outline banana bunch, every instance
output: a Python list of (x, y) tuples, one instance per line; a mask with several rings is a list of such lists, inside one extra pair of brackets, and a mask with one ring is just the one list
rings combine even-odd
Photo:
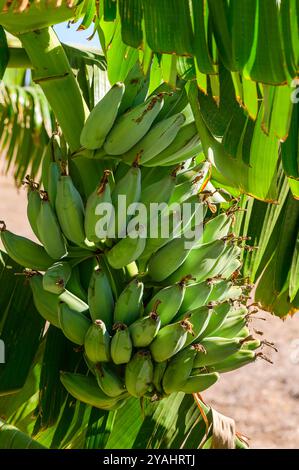
[[(124, 84), (116, 84), (91, 112), (82, 131), (80, 152), (70, 156), (55, 137), (55, 146), (51, 143), (43, 167), (41, 186), (27, 177), (28, 200), (27, 211), (28, 219), (39, 244), (10, 232), (2, 221), (0, 229), (2, 243), (10, 257), (24, 267), (33, 295), (35, 306), (45, 320), (61, 330), (65, 337), (76, 346), (74, 354), (81, 354), (86, 374), (63, 372), (60, 380), (71, 395), (84, 403), (106, 410), (118, 409), (130, 397), (158, 400), (175, 392), (194, 393), (202, 391), (214, 384), (221, 374), (254, 361), (261, 354), (254, 352), (262, 343), (251, 336), (248, 326), (252, 316), (246, 305), (248, 288), (239, 278), (240, 259), (245, 239), (233, 234), (235, 207), (227, 209), (228, 203), (210, 183), (210, 166), (206, 161), (199, 164), (190, 161), (201, 149), (193, 121), (186, 124), (183, 110), (170, 111), (167, 94), (157, 92), (131, 109), (126, 110), (121, 100), (127, 99)], [(159, 212), (151, 212), (152, 203), (159, 206)], [(177, 164), (189, 159), (188, 165)], [(135, 207), (140, 208), (136, 218)]]

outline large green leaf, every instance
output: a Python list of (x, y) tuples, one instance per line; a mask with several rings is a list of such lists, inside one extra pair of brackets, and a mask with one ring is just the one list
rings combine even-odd
[(5, 346), (5, 363), (0, 365), (0, 395), (5, 395), (18, 392), (23, 386), (25, 382), (37, 351), (42, 335), (45, 323), (34, 307), (33, 303), (31, 290), (24, 276), (18, 276), (17, 274), (22, 272), (22, 268), (10, 259), (5, 253), (1, 252), (0, 265), (1, 271), (0, 276), (1, 284), (5, 289), (2, 288), (0, 299), (0, 336)]

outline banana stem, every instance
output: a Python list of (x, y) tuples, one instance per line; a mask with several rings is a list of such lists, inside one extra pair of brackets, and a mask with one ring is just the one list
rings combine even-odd
[(55, 33), (51, 27), (31, 32), (23, 33), (18, 36), (23, 46), (26, 51), (34, 69), (33, 80), (41, 86), (52, 108), (54, 113), (70, 147), (71, 152), (74, 152), (80, 148), (80, 137), (81, 131), (88, 113), (87, 107), (83, 99), (79, 88), (63, 48)]
[(129, 279), (135, 277), (139, 272), (137, 266), (135, 262), (133, 262), (126, 266), (126, 272), (129, 278)]

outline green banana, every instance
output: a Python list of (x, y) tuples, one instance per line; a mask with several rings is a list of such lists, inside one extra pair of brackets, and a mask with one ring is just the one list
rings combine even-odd
[(78, 312), (87, 312), (88, 308), (88, 305), (70, 292), (65, 290), (62, 294), (58, 295), (45, 291), (43, 287), (43, 277), (38, 274), (36, 275), (30, 276), (30, 286), (32, 290), (34, 303), (37, 309), (43, 318), (48, 321), (55, 326), (60, 327), (58, 316), (58, 306), (61, 301), (67, 304), (69, 308)]
[(65, 240), (60, 227), (55, 213), (48, 199), (48, 194), (44, 192), (39, 213), (37, 219), (37, 226), (40, 239), (45, 249), (51, 258), (55, 259), (59, 259), (67, 255), (67, 249)]
[(184, 347), (187, 337), (188, 331), (192, 331), (192, 326), (189, 321), (185, 320), (184, 320), (168, 325), (160, 329), (156, 337), (153, 341), (150, 346), (150, 350), (153, 358), (155, 362), (161, 362), (167, 360), (173, 356)]
[(95, 373), (97, 381), (99, 386), (106, 395), (112, 397), (117, 397), (125, 392), (125, 388), (124, 384), (120, 378), (117, 370), (111, 364), (103, 363), (101, 364), (97, 364), (95, 368)]
[(167, 287), (160, 290), (154, 295), (149, 302), (146, 307), (145, 312), (147, 314), (153, 310), (154, 306), (158, 301), (158, 303), (156, 311), (160, 318), (161, 326), (164, 326), (171, 322), (176, 315), (179, 310), (181, 305), (184, 298), (186, 287), (185, 282), (181, 282)]
[(185, 116), (180, 113), (173, 115), (166, 119), (161, 121), (153, 126), (141, 140), (122, 156), (124, 162), (131, 164), (139, 154), (140, 158), (140, 164), (143, 165), (165, 149), (172, 143), (184, 122), (185, 122)]
[(18, 235), (6, 229), (6, 224), (2, 221), (0, 221), (0, 234), (3, 245), (8, 255), (17, 263), (24, 267), (35, 270), (46, 271), (53, 263), (53, 258), (50, 257), (42, 246), (24, 237)]
[(263, 342), (258, 339), (252, 339), (244, 342), (243, 340), (243, 343), (241, 347), (241, 349), (249, 350), (253, 351), (257, 349), (261, 346), (262, 346)]
[[(190, 252), (191, 248), (185, 248), (186, 240), (183, 236), (172, 240), (161, 248), (155, 253), (153, 254), (148, 263), (148, 275), (155, 281), (160, 282), (166, 279), (179, 269), (179, 268), (184, 262), (188, 256)], [(189, 272), (177, 279), (178, 281), (191, 272)]]
[(91, 150), (100, 148), (103, 144), (116, 119), (118, 111), (125, 89), (124, 83), (119, 82), (114, 84), (110, 90), (105, 95), (95, 106), (90, 113), (85, 123), (80, 136), (80, 142), (83, 147)]
[(139, 201), (141, 192), (141, 172), (137, 162), (134, 162), (132, 166), (126, 172), (123, 177), (118, 180), (112, 192), (112, 201), (115, 211), (108, 228), (108, 238), (122, 238), (126, 233), (127, 224), (129, 220), (128, 211), (129, 206)]
[(121, 293), (115, 304), (114, 315), (114, 323), (124, 323), (127, 325), (131, 325), (141, 315), (142, 309), (143, 304), (142, 303), (144, 287), (143, 283), (139, 281), (135, 278), (129, 283)]
[(105, 324), (108, 330), (111, 331), (113, 323), (114, 301), (113, 295), (109, 281), (106, 274), (102, 268), (96, 267), (93, 271), (91, 276), (89, 285), (88, 290), (88, 301), (90, 312), (91, 317), (93, 321), (98, 319), (102, 320)]
[(125, 383), (127, 391), (134, 397), (138, 398), (144, 395), (147, 391), (153, 379), (153, 365), (150, 353), (147, 351), (141, 350), (137, 352), (126, 366), (125, 371)]
[(193, 310), (203, 306), (207, 304), (210, 295), (212, 290), (212, 286), (210, 282), (194, 283), (186, 286), (185, 291), (184, 298), (180, 307), (179, 312), (185, 312), (189, 310)]
[(41, 202), (39, 191), (35, 189), (31, 189), (29, 186), (28, 192), (27, 199), (28, 197), (27, 208), (27, 217), (28, 219), (33, 232), (39, 240), (39, 236), (37, 224), (37, 218), (40, 210)]
[(230, 299), (235, 300), (239, 298), (242, 294), (242, 288), (238, 286), (234, 286), (231, 281), (225, 280), (219, 280), (212, 284), (211, 283), (212, 289), (212, 290), (208, 298), (208, 302), (212, 302), (215, 301), (220, 302), (224, 302)]
[(213, 372), (213, 373), (200, 374), (198, 375), (190, 376), (187, 380), (182, 386), (180, 391), (181, 391), (188, 394), (194, 393), (198, 393), (203, 391), (210, 387), (215, 383), (216, 383), (219, 378), (220, 377), (218, 373)]
[(61, 177), (61, 172), (59, 164), (55, 162), (50, 162), (48, 170), (48, 180), (47, 187), (46, 192), (47, 190), (49, 200), (52, 207), (55, 208), (56, 201), (57, 191), (58, 182)]
[(240, 247), (226, 244), (225, 248), (217, 260), (212, 264), (211, 262), (210, 270), (197, 275), (197, 281), (201, 281), (207, 278), (214, 278), (220, 276), (223, 269), (227, 269), (228, 266), (234, 261), (235, 257), (239, 257), (241, 252)]
[(238, 272), (242, 265), (240, 261), (241, 260), (235, 259), (231, 261), (231, 262), (226, 268), (221, 271), (221, 277), (225, 279), (230, 279), (234, 273)]
[(122, 323), (117, 323), (112, 327), (115, 332), (111, 341), (111, 357), (113, 362), (118, 365), (125, 364), (129, 362), (131, 358), (133, 347), (132, 341), (131, 339), (130, 332), (126, 325)]
[(203, 332), (198, 338), (199, 341), (202, 337), (204, 337), (214, 335), (214, 331), (216, 331), (223, 324), (225, 320), (228, 316), (231, 308), (231, 306), (229, 302), (225, 302), (220, 304), (213, 307), (212, 314), (209, 320), (209, 322), (206, 328)]
[(196, 127), (195, 123), (192, 122), (180, 128), (175, 138), (170, 145), (163, 150), (152, 158), (144, 163), (145, 166), (164, 166), (162, 165), (170, 166), (184, 161), (191, 158), (195, 157), (201, 150), (201, 146)]
[[(152, 220), (151, 229), (156, 223), (156, 233), (151, 233), (152, 237), (147, 237), (145, 247), (143, 252), (141, 256), (138, 261), (141, 268), (145, 270), (147, 263), (151, 256), (168, 243), (169, 243), (180, 230), (181, 224), (182, 223), (181, 214), (177, 211), (170, 212), (168, 208), (165, 208), (162, 212), (160, 216)], [(168, 229), (165, 235), (164, 231), (166, 228)]]
[(43, 277), (43, 287), (46, 291), (51, 292), (55, 294), (60, 294), (64, 291), (67, 284), (70, 278), (71, 274), (71, 267), (68, 262), (64, 261), (65, 262), (60, 261), (53, 264), (45, 273)]
[(75, 398), (91, 406), (102, 409), (107, 410), (111, 410), (117, 408), (117, 405), (121, 403), (120, 400), (126, 397), (125, 393), (122, 397), (113, 398), (106, 395), (100, 388), (95, 378), (90, 376), (84, 376), (84, 375), (66, 372), (60, 372), (60, 379), (62, 383), (68, 392)]
[(122, 115), (116, 121), (113, 127), (108, 135), (104, 144), (104, 150), (109, 155), (122, 155), (134, 146), (148, 131), (163, 105), (163, 95), (157, 95), (152, 97), (151, 97), (143, 103)]
[(123, 238), (106, 253), (106, 257), (110, 266), (115, 269), (120, 269), (130, 264), (138, 259), (143, 252), (145, 247), (146, 241), (146, 235), (144, 226), (139, 226), (133, 234), (132, 230), (125, 238)]
[(154, 364), (153, 383), (154, 386), (157, 392), (163, 394), (162, 382), (163, 378), (167, 365), (167, 361), (162, 361), (164, 362), (156, 363)]
[(88, 330), (85, 336), (84, 346), (86, 355), (90, 361), (94, 363), (103, 362), (109, 362), (110, 358), (110, 336), (107, 330), (104, 322), (100, 320), (95, 320)]
[[(174, 169), (171, 173), (147, 186), (141, 191), (140, 199), (140, 203), (144, 204), (148, 212), (150, 210), (151, 204), (159, 204), (168, 203), (175, 186), (176, 178), (176, 172)], [(148, 217), (149, 220), (153, 217)]]
[(240, 349), (240, 350), (230, 356), (222, 361), (220, 361), (209, 366), (209, 370), (214, 371), (221, 373), (229, 372), (237, 369), (255, 361), (258, 355), (253, 351), (244, 349)]
[(193, 368), (194, 360), (197, 354), (197, 348), (194, 346), (189, 346), (178, 353), (171, 359), (164, 374), (162, 383), (163, 389), (167, 394), (170, 394), (177, 391), (180, 391), (181, 387), (186, 381), (189, 377), (191, 373)]
[(38, 275), (33, 275), (35, 276), (30, 277), (30, 286), (32, 290), (34, 304), (37, 310), (44, 319), (49, 322), (56, 327), (60, 328), (58, 316), (58, 312), (59, 298), (58, 296), (48, 292), (43, 289), (43, 285), (42, 276)]
[(137, 320), (129, 326), (130, 333), (134, 347), (147, 347), (153, 340), (156, 336), (160, 328), (161, 324), (160, 318), (157, 312), (157, 308), (160, 302), (161, 301), (157, 300), (152, 309), (148, 315)]
[(204, 226), (203, 234), (201, 242), (203, 244), (208, 243), (215, 240), (220, 239), (228, 235), (232, 222), (232, 218), (227, 216), (228, 215), (224, 212), (212, 218), (205, 223)]
[(217, 329), (213, 331), (213, 336), (220, 336), (226, 338), (232, 338), (238, 335), (241, 330), (247, 325), (247, 321), (246, 314), (247, 310), (246, 307), (240, 307), (240, 314), (238, 315), (231, 316), (225, 319), (223, 323)]
[(225, 359), (239, 350), (244, 342), (237, 338), (230, 339), (226, 338), (218, 337), (211, 337), (202, 339), (200, 343), (204, 350), (198, 352), (195, 358), (194, 363), (194, 368), (208, 366), (214, 363)]
[(206, 306), (202, 306), (204, 307), (199, 307), (189, 312), (184, 313), (183, 315), (180, 315), (179, 319), (186, 319), (192, 324), (192, 329), (188, 330), (187, 337), (185, 343), (185, 347), (192, 343), (194, 343), (205, 331), (209, 323), (213, 310)]
[[(100, 204), (105, 204), (105, 206), (102, 206), (106, 212), (108, 208), (112, 203), (110, 187), (108, 179), (109, 173), (110, 175), (110, 170), (105, 170), (102, 178), (99, 185), (96, 190), (91, 193), (86, 203), (84, 225), (86, 237), (90, 242), (98, 243), (102, 239), (106, 238), (106, 234), (102, 234), (105, 236), (99, 236), (96, 234), (100, 231), (103, 232), (103, 230), (101, 222), (103, 218), (106, 219), (105, 212), (103, 214)], [(108, 213), (108, 219), (106, 222), (106, 232), (108, 231), (109, 223), (110, 218)]]
[(68, 281), (66, 286), (68, 291), (69, 291), (80, 299), (85, 302), (87, 302), (87, 293), (84, 288), (81, 282), (80, 275), (80, 273), (78, 265), (77, 266), (73, 266), (71, 273), (71, 275)]
[(71, 309), (66, 303), (60, 302), (58, 308), (58, 318), (60, 327), (65, 336), (71, 341), (76, 344), (82, 346), (84, 343), (85, 337), (90, 327), (91, 323), (89, 319), (85, 314)]
[(208, 279), (208, 274), (215, 263), (224, 250), (226, 245), (224, 241), (220, 240), (216, 240), (209, 243), (202, 245), (194, 247), (191, 251), (188, 252), (186, 259), (181, 265), (167, 280), (170, 283), (177, 282), (185, 276), (190, 275), (197, 280), (199, 276), (203, 280)]
[(84, 246), (85, 235), (84, 226), (84, 206), (80, 195), (74, 185), (70, 176), (64, 175), (59, 180), (57, 186), (56, 204), (55, 204), (57, 216), (62, 230), (67, 239), (79, 246)]

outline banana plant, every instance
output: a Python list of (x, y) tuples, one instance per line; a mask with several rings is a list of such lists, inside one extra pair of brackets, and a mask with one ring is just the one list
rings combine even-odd
[[(98, 99), (90, 88), (89, 80), (73, 73), (73, 66), (65, 48), (61, 44), (50, 26), (59, 21), (83, 18), (82, 23), (85, 28), (95, 17), (95, 29), (99, 34), (108, 65), (108, 74), (111, 85), (120, 80), (132, 80), (132, 74), (137, 74), (136, 93), (152, 92), (164, 79), (170, 88), (196, 79), (198, 88), (189, 83), (182, 94), (184, 100), (188, 96), (204, 152), (214, 166), (213, 181), (237, 194), (245, 192), (265, 201), (275, 202), (279, 199), (276, 168), (279, 158), (279, 140), (284, 140), (292, 121), (293, 136), (296, 136), (296, 126), (291, 119), (292, 104), (285, 100), (298, 67), (296, 40), (296, 2), (282, 2), (282, 21), (273, 2), (270, 11), (273, 22), (266, 20), (267, 13), (259, 2), (246, 2), (249, 24), (254, 25), (255, 49), (249, 54), (248, 47), (237, 52), (238, 45), (251, 43), (250, 30), (246, 30), (246, 43), (240, 40), (243, 29), (238, 29), (238, 2), (221, 2), (217, 10), (214, 2), (192, 1), (195, 22), (193, 31), (190, 10), (191, 2), (173, 3), (173, 13), (167, 21), (169, 2), (118, 2), (118, 14), (115, 2), (104, 2), (97, 11), (96, 2), (88, 0), (69, 2), (31, 2), (6, 6), (6, 2), (0, 2), (0, 24), (22, 42), (22, 64), (32, 68), (33, 88), (42, 90), (64, 134), (72, 153), (79, 152), (81, 130), (91, 108)], [(20, 330), (18, 335), (19, 347), (15, 347), (15, 364), (13, 369), (10, 363), (0, 366), (5, 378), (0, 405), (5, 420), (47, 447), (127, 448), (216, 446), (219, 436), (216, 414), (196, 396), (194, 400), (181, 394), (158, 404), (147, 403), (141, 416), (139, 403), (135, 401), (116, 411), (102, 411), (77, 403), (63, 389), (58, 379), (60, 368), (83, 367), (62, 335), (52, 325), (46, 332), (44, 322), (39, 320), (26, 366), (15, 385), (10, 376), (22, 356), (26, 335)], [(5, 298), (1, 311), (5, 313), (1, 325), (8, 338), (12, 338), (17, 320), (11, 313), (10, 305)], [(294, 161), (286, 151), (284, 161), (292, 190), (296, 196), (296, 178)], [(275, 39), (276, 53), (261, 67), (267, 37)], [(168, 34), (158, 36), (155, 24), (162, 25), (166, 32), (173, 31), (173, 21), (179, 33), (175, 37), (175, 43), (167, 41)], [(292, 300), (296, 299), (296, 273), (298, 257), (294, 252), (295, 273), (290, 281)], [(227, 446), (245, 446), (233, 429)], [(141, 54), (136, 49), (143, 39), (142, 20), (144, 15), (146, 38)], [(0, 65), (3, 71), (10, 59), (6, 48)], [(284, 118), (281, 125), (278, 111), (283, 102)], [(36, 315), (29, 295), (28, 311)], [(1, 423), (0, 433), (7, 435), (7, 425)], [(234, 20), (231, 37), (229, 19), (231, 13)], [(278, 284), (284, 290), (286, 275)], [(267, 84), (262, 86), (246, 79), (256, 80)], [(2, 276), (7, 276), (7, 270), (3, 262)], [(274, 86), (285, 82), (289, 84), (279, 89)], [(275, 259), (282, 259), (283, 253), (275, 253)], [(283, 68), (279, 62), (282, 56), (286, 58)], [(193, 48), (195, 43), (201, 49), (195, 52)], [(10, 282), (11, 290), (15, 290), (15, 282)], [(25, 22), (23, 10), (27, 6)], [(239, 109), (236, 96), (243, 108)], [(167, 55), (174, 50), (177, 55)], [(12, 61), (18, 61), (16, 53)], [(94, 60), (90, 56), (82, 60)], [(225, 103), (226, 90), (229, 98)], [(236, 122), (240, 127), (235, 131)]]

